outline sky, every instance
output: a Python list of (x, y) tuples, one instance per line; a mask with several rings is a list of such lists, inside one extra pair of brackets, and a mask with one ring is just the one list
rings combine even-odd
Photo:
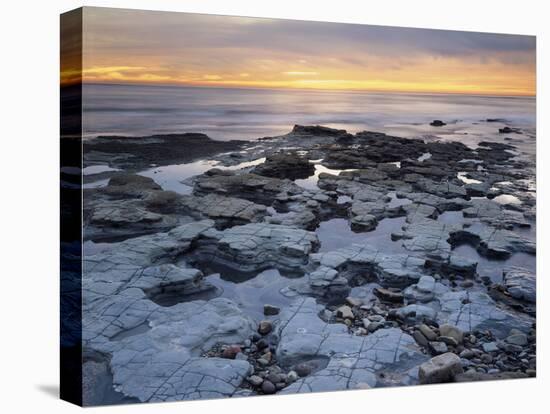
[(536, 88), (535, 69), (536, 44), (534, 36), (495, 34), (302, 21), (98, 8), (84, 8), (83, 59), (83, 82), (108, 83), (170, 84), (193, 86), (364, 90), (398, 92), (459, 93), (498, 95), (535, 95)]

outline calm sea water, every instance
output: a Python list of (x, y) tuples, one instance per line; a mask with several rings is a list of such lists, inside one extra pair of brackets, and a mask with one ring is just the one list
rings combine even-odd
[[(105, 134), (140, 136), (162, 133), (201, 132), (219, 140), (240, 139), (250, 140), (266, 136), (275, 136), (289, 132), (294, 124), (316, 124), (346, 129), (351, 132), (363, 130), (376, 130), (403, 136), (420, 136), (434, 133), (441, 134), (462, 134), (465, 127), (481, 133), (489, 126), (493, 132), (496, 126), (478, 122), (487, 118), (504, 118), (515, 126), (535, 128), (535, 98), (412, 94), (287, 90), (199, 88), (159, 86), (109, 85), (84, 85), (84, 136), (89, 137)], [(448, 127), (435, 130), (427, 124), (434, 119), (441, 119), (449, 123)]]

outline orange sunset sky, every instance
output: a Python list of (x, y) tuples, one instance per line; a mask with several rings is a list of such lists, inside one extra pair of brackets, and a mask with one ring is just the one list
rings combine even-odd
[[(535, 95), (535, 37), (528, 36), (417, 29), (315, 22), (97, 8), (84, 8), (83, 27), (83, 82), (108, 83), (172, 84), (188, 86), (334, 89), (407, 92), (468, 93), (498, 95)], [(61, 81), (68, 81), (71, 76), (70, 70), (64, 70)]]

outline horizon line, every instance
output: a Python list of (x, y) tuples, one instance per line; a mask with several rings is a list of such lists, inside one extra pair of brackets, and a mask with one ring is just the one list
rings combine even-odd
[(409, 90), (385, 89), (370, 89), (322, 88), (313, 87), (309, 88), (266, 86), (228, 85), (218, 85), (175, 83), (149, 82), (115, 82), (87, 81), (84, 80), (75, 82), (61, 82), (60, 86), (70, 86), (80, 83), (84, 85), (117, 86), (140, 86), (163, 87), (221, 89), (269, 90), (298, 91), (308, 91), (366, 93), (412, 94), (435, 95), (485, 96), (484, 97), (536, 98), (536, 91), (534, 94), (528, 93), (519, 93), (515, 94), (491, 92), (475, 92), (465, 91), (463, 92), (451, 91)]

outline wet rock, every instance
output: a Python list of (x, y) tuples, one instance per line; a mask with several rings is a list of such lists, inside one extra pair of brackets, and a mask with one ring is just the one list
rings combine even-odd
[(354, 319), (354, 315), (352, 310), (349, 306), (345, 305), (340, 307), (339, 307), (336, 312), (336, 315), (341, 318), (346, 319)]
[(448, 324), (443, 324), (439, 326), (440, 335), (442, 336), (449, 337), (453, 338), (456, 342), (457, 344), (461, 344), (463, 342), (463, 338), (464, 334), (462, 330), (455, 326)]
[(452, 254), (449, 259), (446, 269), (448, 272), (452, 272), (471, 277), (475, 275), (477, 268), (477, 261), (473, 259), (458, 255)]
[(299, 377), (305, 377), (311, 374), (312, 370), (312, 366), (310, 364), (304, 363), (300, 363), (302, 364), (299, 364), (294, 367), (294, 371), (296, 372)]
[(424, 276), (419, 279), (419, 280), (416, 285), (416, 287), (420, 292), (429, 293), (433, 293), (435, 289), (436, 284), (435, 279), (431, 276)]
[(292, 133), (301, 135), (324, 136), (339, 137), (348, 135), (346, 130), (341, 129), (337, 129), (321, 126), (312, 126), (294, 125)]
[[(357, 336), (349, 333), (345, 324), (329, 324), (323, 321), (317, 316), (323, 306), (316, 304), (313, 298), (299, 299), (281, 312), (280, 341), (277, 350), (278, 359), (283, 363), (290, 362), (299, 358), (317, 358), (324, 363), (313, 372), (284, 389), (283, 393), (308, 392), (326, 390), (358, 389), (362, 384), (376, 385), (376, 372), (384, 370), (385, 366), (392, 365), (398, 383), (408, 383), (412, 380), (408, 372), (415, 364), (427, 358), (419, 351), (412, 337), (395, 328), (379, 329), (374, 333), (364, 336)], [(407, 364), (396, 366), (394, 362), (407, 360)]]
[(489, 343), (484, 343), (482, 346), (483, 350), (488, 353), (493, 352), (497, 352), (499, 349), (496, 342), (487, 342)]
[(302, 230), (285, 226), (262, 223), (254, 223), (241, 226), (237, 226), (221, 231), (212, 228), (201, 234), (192, 255), (199, 261), (214, 261), (240, 271), (256, 271), (268, 268), (276, 268), (282, 270), (294, 271), (299, 270), (306, 265), (309, 255), (318, 245), (316, 234)]
[(265, 320), (263, 321), (261, 321), (258, 326), (258, 333), (262, 334), (260, 335), (265, 335), (271, 332), (272, 330), (272, 325), (271, 321)]
[[(83, 142), (83, 153), (86, 164), (107, 164), (113, 167), (138, 171), (149, 168), (151, 164), (164, 165), (187, 163), (202, 158), (211, 157), (219, 153), (239, 150), (247, 141), (223, 141), (210, 139), (207, 135), (200, 133), (184, 133), (182, 134), (159, 134), (151, 136), (139, 137), (115, 136), (100, 136)], [(129, 153), (133, 156), (124, 156)]]
[(452, 353), (444, 353), (433, 358), (419, 366), (419, 379), (421, 384), (426, 384), (450, 382), (454, 380), (455, 376), (462, 373), (463, 370), (460, 358), (456, 355)]
[(418, 328), (423, 335), (430, 341), (435, 341), (437, 337), (437, 335), (430, 327), (425, 324), (420, 324)]
[(413, 337), (415, 340), (420, 346), (427, 347), (429, 346), (429, 342), (427, 338), (418, 330), (415, 330), (413, 333)]
[(341, 295), (343, 299), (347, 297), (350, 289), (349, 282), (353, 281), (354, 285), (361, 284), (376, 280), (384, 286), (397, 287), (406, 286), (418, 280), (423, 274), (426, 262), (424, 259), (402, 254), (385, 254), (379, 251), (374, 247), (367, 245), (359, 245), (355, 244), (348, 247), (325, 253), (310, 255), (310, 264), (315, 270), (308, 274), (307, 287), (311, 293), (318, 296), (335, 298)]
[(378, 222), (376, 216), (369, 214), (361, 214), (359, 215), (355, 215), (351, 218), (350, 223), (352, 230), (357, 231), (362, 231), (366, 232), (374, 230), (377, 226)]
[(432, 301), (436, 295), (440, 295), (448, 291), (449, 288), (438, 282), (431, 276), (422, 276), (417, 284), (414, 284), (406, 288), (403, 293), (405, 298), (408, 303), (417, 303), (415, 302), (426, 303)]
[(518, 332), (519, 333), (514, 333), (507, 337), (505, 340), (507, 343), (520, 346), (524, 346), (528, 344), (528, 337), (524, 333)]
[(289, 385), (290, 384), (298, 380), (299, 376), (297, 372), (293, 370), (289, 371), (286, 378), (286, 381)]
[(261, 377), (256, 375), (253, 375), (249, 377), (248, 376), (247, 380), (252, 386), (257, 387), (261, 386), (264, 381), (265, 380)]
[(184, 195), (178, 201), (179, 205), (187, 211), (200, 217), (213, 219), (224, 227), (239, 224), (243, 224), (260, 221), (268, 214), (265, 206), (243, 199), (213, 194), (208, 194), (203, 197)]
[(536, 303), (536, 275), (528, 270), (516, 267), (506, 270), (503, 278), (506, 289), (511, 296), (517, 299), (527, 301), (532, 303)]
[(499, 133), (501, 134), (516, 133), (520, 133), (520, 130), (517, 128), (513, 128), (506, 126), (504, 127), (499, 129)]
[(404, 298), (403, 293), (383, 288), (375, 288), (374, 293), (383, 301), (395, 303), (402, 303)]
[(284, 152), (267, 156), (265, 162), (255, 167), (252, 172), (259, 175), (284, 179), (285, 178), (293, 180), (306, 178), (314, 174), (315, 171), (314, 164), (310, 163), (307, 159), (294, 152)]
[(228, 359), (235, 359), (235, 358), (241, 351), (241, 347), (237, 345), (230, 345), (224, 349), (222, 353), (222, 357)]
[(291, 181), (249, 173), (237, 173), (229, 171), (211, 170), (206, 174), (199, 176), (194, 179), (194, 195), (203, 196), (213, 193), (248, 200), (256, 203), (271, 206), (281, 194), (301, 194), (304, 190)]
[(440, 120), (434, 120), (429, 124), (432, 126), (441, 127), (439, 126), (444, 126), (447, 124)]
[(362, 301), (360, 299), (352, 297), (348, 297), (347, 296), (346, 301), (350, 307), (358, 307), (362, 305)]
[(489, 327), (495, 336), (499, 338), (503, 338), (507, 336), (511, 328), (517, 328), (525, 332), (529, 330), (532, 322), (532, 318), (516, 313), (509, 312), (499, 308), (496, 304), (486, 293), (479, 291), (469, 291), (462, 290), (458, 291), (450, 291), (443, 294), (434, 301), (441, 307), (437, 314), (437, 321), (441, 324), (447, 323), (455, 326), (464, 332), (471, 332), (478, 327), (483, 326)]
[(262, 392), (265, 394), (273, 394), (277, 391), (276, 387), (272, 382), (268, 380), (264, 380), (261, 386)]
[(414, 323), (417, 322), (421, 322), (425, 320), (434, 320), (436, 313), (431, 307), (415, 304), (411, 304), (400, 308), (396, 312), (397, 316), (401, 319), (405, 321)]
[(440, 259), (446, 259), (450, 256), (451, 250), (451, 246), (448, 241), (451, 233), (459, 230), (459, 226), (446, 224), (435, 220), (428, 219), (425, 219), (405, 225), (402, 233), (393, 232), (392, 237), (399, 239), (403, 239), (403, 246), (408, 250), (415, 252), (423, 252), (432, 257)]
[(280, 308), (279, 307), (267, 304), (264, 305), (264, 309), (263, 311), (265, 316), (271, 316), (279, 314), (280, 310)]
[(460, 358), (469, 359), (471, 359), (475, 357), (475, 352), (469, 349), (466, 349), (459, 353)]
[(457, 347), (459, 344), (455, 338), (448, 336), (440, 336), (436, 339), (441, 342), (449, 346)]
[(436, 355), (443, 354), (447, 352), (448, 352), (447, 344), (445, 342), (437, 341), (432, 341), (430, 342), (429, 343), (429, 347), (431, 352)]

